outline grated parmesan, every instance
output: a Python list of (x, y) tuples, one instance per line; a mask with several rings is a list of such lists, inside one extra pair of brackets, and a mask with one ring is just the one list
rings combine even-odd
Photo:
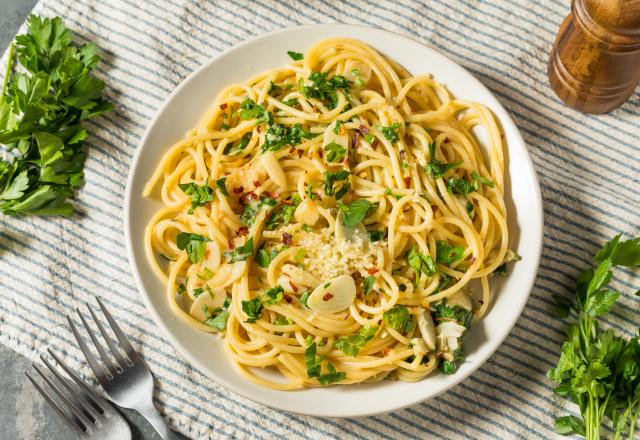
[(360, 240), (351, 241), (343, 240), (337, 242), (334, 237), (312, 232), (300, 232), (298, 236), (298, 245), (303, 247), (306, 253), (303, 263), (306, 271), (321, 280), (327, 280), (342, 275), (358, 272), (364, 274), (370, 268), (376, 266), (379, 242), (363, 244)]

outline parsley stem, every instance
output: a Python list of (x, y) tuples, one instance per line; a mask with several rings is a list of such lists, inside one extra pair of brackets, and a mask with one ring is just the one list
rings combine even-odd
[(12, 62), (14, 50), (14, 44), (12, 41), (9, 46), (9, 50), (7, 60), (7, 65), (4, 79), (2, 88), (2, 92), (0, 96), (0, 103), (4, 102), (5, 94), (8, 84), (11, 71)]

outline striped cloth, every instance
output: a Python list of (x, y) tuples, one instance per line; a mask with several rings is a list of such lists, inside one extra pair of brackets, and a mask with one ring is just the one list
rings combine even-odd
[[(156, 402), (173, 427), (192, 438), (383, 439), (453, 438), (536, 439), (553, 438), (553, 417), (571, 409), (554, 396), (545, 372), (555, 364), (563, 327), (553, 316), (552, 293), (570, 294), (577, 273), (605, 240), (620, 232), (638, 236), (640, 220), (640, 99), (636, 93), (624, 107), (606, 116), (588, 116), (569, 109), (558, 100), (548, 86), (545, 66), (556, 31), (570, 7), (565, 0), (472, 0), (465, 2), (431, 1), (426, 4), (405, 0), (384, 1), (375, 7), (360, 0), (243, 1), (133, 0), (41, 0), (34, 11), (40, 15), (61, 15), (80, 41), (95, 41), (104, 53), (96, 73), (108, 84), (107, 96), (117, 104), (117, 111), (90, 124), (89, 156), (86, 166), (86, 184), (76, 199), (79, 213), (71, 219), (16, 218), (0, 217), (0, 342), (33, 359), (49, 344), (61, 349), (73, 364), (81, 365), (82, 355), (75, 347), (63, 316), (94, 295), (101, 295), (147, 360), (158, 381)], [(275, 411), (229, 393), (186, 363), (157, 331), (136, 290), (126, 255), (122, 226), (123, 199), (129, 164), (146, 125), (169, 93), (194, 69), (224, 50), (247, 39), (280, 28), (319, 22), (346, 22), (391, 30), (432, 46), (468, 69), (490, 88), (515, 119), (527, 143), (541, 181), (545, 207), (544, 249), (539, 274), (531, 298), (517, 325), (502, 347), (478, 372), (444, 395), (413, 407), (377, 417), (353, 419), (320, 419)], [(630, 336), (640, 323), (639, 298), (628, 293), (603, 321)], [(637, 290), (630, 271), (617, 271), (613, 286), (627, 293)]]

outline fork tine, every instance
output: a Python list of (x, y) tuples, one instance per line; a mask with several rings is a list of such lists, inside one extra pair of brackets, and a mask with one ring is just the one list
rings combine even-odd
[(42, 370), (38, 365), (34, 364), (33, 367), (54, 392), (57, 396), (67, 407), (73, 414), (84, 426), (86, 430), (93, 423), (84, 413), (84, 412), (68, 399), (62, 391)]
[(105, 410), (100, 404), (94, 397), (94, 392), (88, 384), (83, 380), (65, 363), (56, 355), (50, 347), (47, 350), (49, 354), (56, 362), (72, 379), (75, 383), (82, 387), (86, 392), (82, 394), (86, 397), (89, 402), (99, 413), (104, 414)]
[(120, 367), (119, 373), (122, 373), (122, 368), (129, 363), (121, 354), (120, 350), (116, 346), (113, 341), (110, 335), (109, 335), (91, 307), (87, 303), (87, 307), (95, 322), (104, 340), (109, 348), (116, 359), (116, 367)]
[[(59, 372), (49, 361), (43, 354), (40, 358), (58, 380), (67, 390), (74, 402), (77, 403), (78, 409), (82, 410), (85, 415), (90, 419), (92, 423), (95, 423), (98, 417), (97, 410), (91, 407), (86, 405), (87, 401), (82, 394), (71, 385), (69, 380), (63, 377)], [(81, 404), (84, 399), (85, 404)]]
[(63, 410), (61, 406), (57, 403), (55, 399), (51, 397), (49, 393), (33, 378), (29, 372), (25, 372), (25, 374), (30, 381), (43, 397), (49, 404), (68, 425), (70, 427), (77, 432), (85, 432), (87, 428), (84, 426), (80, 420), (73, 418)]
[(130, 358), (137, 354), (137, 353), (132, 346), (129, 341), (126, 337), (109, 312), (100, 299), (101, 298), (96, 298), (101, 309), (112, 329), (118, 340)]
[(95, 357), (91, 351), (90, 351), (81, 335), (79, 333), (75, 325), (68, 315), (66, 317), (74, 336), (80, 347), (84, 355), (84, 356), (99, 382), (101, 383), (105, 380), (107, 375), (109, 374), (104, 367), (100, 365)]
[(116, 366), (110, 356), (108, 356), (103, 346), (98, 339), (88, 323), (84, 317), (76, 307), (76, 311), (82, 322), (89, 336), (97, 350), (103, 362), (108, 370), (111, 374), (111, 376), (115, 376), (117, 374), (117, 370)]

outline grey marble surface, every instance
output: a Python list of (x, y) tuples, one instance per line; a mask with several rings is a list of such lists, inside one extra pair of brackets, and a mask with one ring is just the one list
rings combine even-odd
[[(24, 357), (5, 347), (0, 345), (0, 414), (0, 440), (67, 440), (77, 438), (42, 398), (23, 373), (31, 367), (31, 362)], [(37, 0), (0, 0), (0, 54), (4, 51), (33, 7)], [(158, 438), (148, 424), (137, 414), (130, 412), (124, 412), (125, 417), (129, 420), (135, 439), (154, 439)]]

